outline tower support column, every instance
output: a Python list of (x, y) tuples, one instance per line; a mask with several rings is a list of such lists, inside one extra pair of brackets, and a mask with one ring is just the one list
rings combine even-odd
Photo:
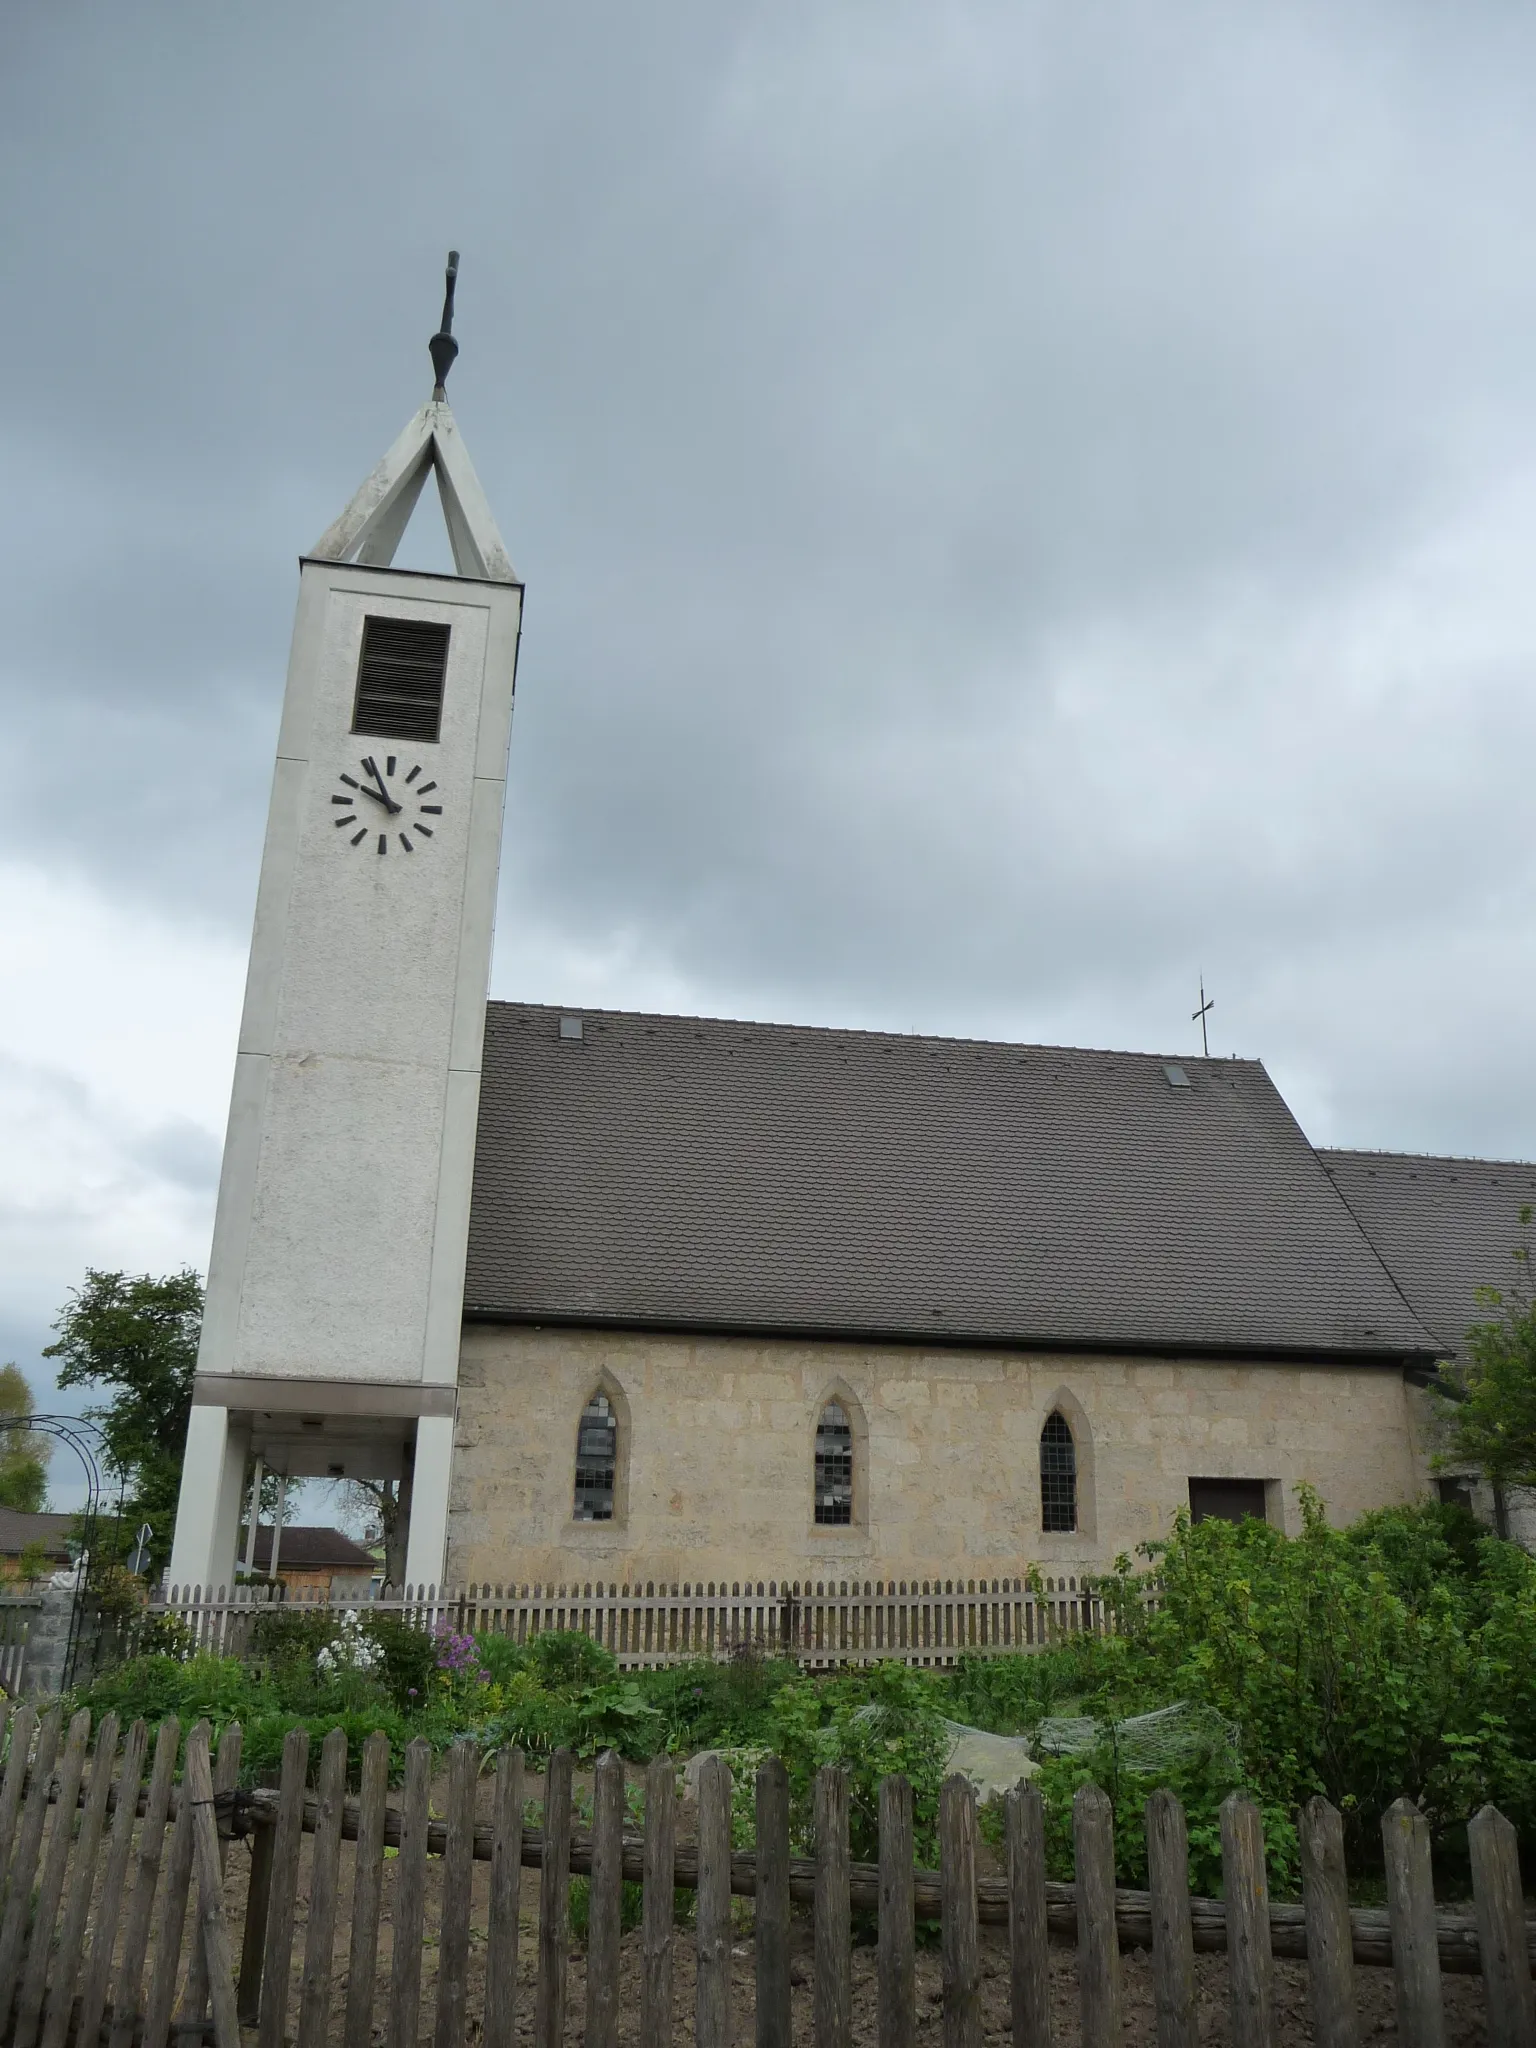
[(211, 1404), (197, 1404), (191, 1411), (171, 1559), (167, 1575), (170, 1583), (185, 1588), (199, 1585), (209, 1590), (233, 1585), (239, 1524), (250, 1438), (249, 1427), (232, 1426), (228, 1408)]
[(451, 1415), (424, 1415), (417, 1421), (405, 1569), (407, 1586), (440, 1585), (445, 1566), (450, 1478), (456, 1418)]

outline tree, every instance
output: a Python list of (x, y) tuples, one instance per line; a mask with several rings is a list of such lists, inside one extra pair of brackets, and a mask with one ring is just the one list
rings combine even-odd
[(0, 1506), (28, 1513), (40, 1512), (47, 1504), (47, 1465), (53, 1445), (49, 1437), (15, 1424), (10, 1418), (29, 1418), (35, 1409), (32, 1392), (26, 1377), (14, 1363), (0, 1367)]
[[(1515, 1279), (1507, 1291), (1489, 1287), (1479, 1290), (1481, 1301), (1498, 1315), (1468, 1330), (1468, 1360), (1443, 1369), (1441, 1395), (1448, 1439), (1439, 1463), (1476, 1465), (1495, 1488), (1536, 1487), (1536, 1296), (1529, 1236), (1514, 1252)], [(1528, 1205), (1520, 1211), (1521, 1225), (1529, 1232), (1534, 1210)]]
[(62, 1360), (58, 1384), (110, 1389), (109, 1401), (85, 1412), (102, 1427), (109, 1465), (125, 1484), (125, 1510), (132, 1521), (146, 1520), (153, 1526), (152, 1562), (156, 1567), (168, 1559), (176, 1512), (203, 1306), (203, 1289), (198, 1275), (190, 1270), (158, 1278), (90, 1269), (53, 1326), (59, 1337), (42, 1355)]
[(400, 1482), (393, 1480), (354, 1479), (340, 1481), (340, 1506), (344, 1514), (362, 1521), (364, 1528), (362, 1540), (366, 1543), (382, 1543), (384, 1550), (384, 1578), (387, 1585), (398, 1588), (403, 1584), (408, 1519)]

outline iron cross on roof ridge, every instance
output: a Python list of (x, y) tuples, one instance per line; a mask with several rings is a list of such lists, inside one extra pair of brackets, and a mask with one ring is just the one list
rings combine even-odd
[(1202, 1029), (1202, 1047), (1203, 1057), (1209, 1058), (1207, 1018), (1214, 1005), (1214, 999), (1207, 999), (1203, 985), (1203, 969), (1199, 978), (1200, 1007), (1191, 1016), (1191, 1021), (1199, 1021)]

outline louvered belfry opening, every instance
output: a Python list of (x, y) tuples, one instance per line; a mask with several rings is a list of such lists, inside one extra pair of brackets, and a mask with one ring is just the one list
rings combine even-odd
[(364, 735), (430, 743), (439, 741), (450, 630), (445, 623), (369, 615), (364, 622), (352, 731)]
[(1040, 1474), (1042, 1527), (1045, 1532), (1073, 1532), (1076, 1528), (1076, 1464), (1075, 1445), (1070, 1427), (1058, 1410), (1049, 1416), (1042, 1430), (1040, 1441)]
[(605, 1521), (613, 1518), (617, 1456), (617, 1425), (609, 1397), (600, 1393), (590, 1398), (579, 1422), (575, 1477), (574, 1519), (581, 1521)]
[(852, 1520), (853, 1482), (853, 1451), (851, 1426), (844, 1408), (837, 1401), (830, 1401), (823, 1408), (816, 1432), (814, 1523), (825, 1525), (849, 1525)]

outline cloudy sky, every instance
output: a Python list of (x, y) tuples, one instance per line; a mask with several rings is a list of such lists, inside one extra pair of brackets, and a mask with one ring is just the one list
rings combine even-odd
[[(204, 1265), (299, 553), (314, 541), (424, 396), (446, 247), (463, 250), (454, 407), (528, 589), (493, 991), (530, 998), (1190, 1052), (1197, 974), (1214, 992), (1213, 1049), (1263, 1056), (1315, 1141), (1536, 1157), (1529, 1028), (1536, 977), (1531, 791), (1536, 689), (1536, 13), (1511, 5), (878, 0), (575, 0), (563, 5), (266, 0), (257, 8), (62, 0), (1, 22), (0, 681), (8, 756), (0, 824), (0, 1343), (52, 1398), (39, 1347), (84, 1267)], [(399, 561), (446, 562), (426, 498)]]

